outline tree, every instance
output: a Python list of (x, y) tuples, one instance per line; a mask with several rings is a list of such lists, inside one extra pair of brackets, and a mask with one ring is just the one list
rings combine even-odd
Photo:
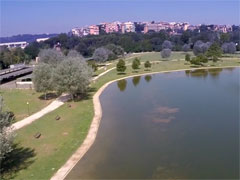
[(84, 58), (80, 53), (75, 50), (70, 50), (67, 55), (67, 57), (78, 57), (82, 59), (83, 61), (84, 59)]
[(8, 153), (12, 151), (13, 137), (13, 133), (10, 127), (12, 121), (14, 116), (11, 115), (13, 114), (5, 111), (4, 110), (4, 105), (2, 96), (0, 96), (0, 162), (5, 158)]
[(114, 44), (107, 44), (109, 45), (105, 46), (108, 50), (112, 51), (116, 56), (123, 56), (124, 55), (124, 51), (122, 47), (120, 46), (118, 46)]
[(95, 63), (97, 62), (93, 60), (89, 61), (91, 60), (87, 61), (88, 64), (91, 68), (92, 66), (92, 69), (94, 72), (97, 71), (98, 67), (97, 63)]
[(135, 60), (138, 64), (140, 67), (141, 63), (140, 60), (137, 56), (135, 59)]
[(190, 45), (188, 44), (184, 44), (182, 48), (182, 49), (184, 52), (188, 52), (190, 49)]
[(110, 55), (112, 54), (112, 50), (111, 52), (109, 49), (102, 47), (101, 48), (97, 48), (94, 52), (93, 57), (94, 60), (98, 61), (103, 62), (108, 60)]
[(236, 51), (236, 47), (235, 43), (231, 42), (232, 43), (224, 43), (221, 48), (224, 54), (225, 53), (234, 54)]
[(172, 43), (170, 42), (172, 41), (165, 40), (162, 45), (162, 49), (170, 49), (170, 51), (173, 47)]
[(192, 59), (190, 59), (190, 56), (191, 55), (187, 54), (185, 56), (185, 61), (189, 61), (188, 62)]
[(49, 64), (44, 63), (40, 63), (39, 65), (34, 68), (33, 75), (33, 79), (34, 87), (37, 92), (41, 92), (45, 93), (45, 101), (47, 97), (46, 96), (47, 92), (52, 91), (54, 89), (53, 84), (53, 78), (52, 80), (53, 74), (53, 66)]
[(64, 56), (62, 53), (54, 49), (41, 49), (39, 55), (38, 55), (40, 59), (40, 62), (47, 63), (47, 64), (56, 65), (63, 60)]
[(144, 65), (146, 69), (151, 68), (151, 63), (148, 61), (147, 60), (144, 64)]
[(163, 58), (167, 58), (171, 56), (171, 49), (163, 49), (161, 52), (162, 59)]
[(67, 93), (71, 94), (72, 98), (73, 99), (75, 95), (84, 93), (86, 92), (92, 76), (92, 70), (87, 64), (87, 63), (80, 58), (78, 57), (66, 57), (55, 69), (54, 71), (53, 80), (55, 87), (54, 87), (58, 93)]
[(199, 40), (194, 44), (193, 51), (196, 56), (202, 54), (203, 54), (207, 51), (211, 44), (209, 42), (205, 43), (204, 43), (200, 40)]
[(135, 58), (132, 63), (132, 69), (135, 70), (139, 69), (139, 60)]
[(215, 61), (217, 61), (220, 56), (221, 58), (222, 52), (222, 51), (218, 44), (217, 43), (213, 43), (209, 48), (206, 53), (206, 56), (210, 58)]
[(117, 64), (116, 67), (118, 72), (123, 73), (126, 69), (125, 61), (122, 59), (120, 59)]

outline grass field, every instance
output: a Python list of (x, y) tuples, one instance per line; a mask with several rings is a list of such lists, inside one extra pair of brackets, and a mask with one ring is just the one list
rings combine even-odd
[[(68, 107), (69, 102), (56, 110), (46, 115), (33, 123), (32, 124), (17, 131), (16, 142), (21, 148), (29, 150), (29, 156), (24, 155), (26, 158), (22, 159), (21, 165), (16, 168), (13, 174), (15, 179), (49, 179), (66, 161), (76, 150), (81, 144), (86, 136), (92, 119), (94, 114), (93, 109), (92, 96), (96, 90), (108, 81), (131, 75), (140, 74), (150, 72), (155, 72), (180, 69), (190, 68), (191, 65), (182, 60), (177, 60), (182, 59), (182, 55), (177, 56), (177, 59), (171, 59), (177, 61), (169, 61), (157, 62), (152, 65), (151, 71), (146, 71), (142, 65), (138, 72), (133, 72), (130, 65), (128, 66), (125, 74), (117, 75), (116, 68), (100, 78), (94, 83), (91, 84), (92, 92), (89, 93), (89, 97), (77, 102), (70, 102), (72, 107)], [(240, 59), (238, 58), (225, 58), (221, 61), (215, 63), (214, 66), (224, 67), (225, 66), (240, 66)], [(142, 61), (150, 60), (151, 61), (159, 61), (159, 53), (147, 53), (140, 56)], [(38, 140), (32, 136), (39, 131), (42, 135)], [(58, 115), (62, 118), (56, 122), (55, 118)], [(113, 61), (111, 67), (117, 62)], [(21, 156), (22, 151), (20, 151), (19, 156)], [(213, 65), (211, 62), (207, 65)]]
[[(13, 89), (5, 90), (7, 89), (2, 89), (0, 92), (4, 99), (5, 109), (8, 111), (12, 111), (15, 115), (15, 121), (17, 121), (21, 120), (26, 117), (40, 110), (48, 104), (50, 103), (50, 100), (41, 100), (39, 97), (43, 94), (38, 93), (33, 90), (27, 90)], [(28, 107), (27, 102), (29, 102), (29, 113), (28, 111)]]

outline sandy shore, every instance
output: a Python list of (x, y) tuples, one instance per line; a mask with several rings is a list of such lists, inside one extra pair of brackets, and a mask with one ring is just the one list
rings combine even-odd
[(152, 72), (141, 74), (133, 75), (125, 77), (110, 81), (105, 84), (97, 91), (93, 97), (94, 111), (94, 116), (88, 132), (87, 136), (82, 144), (77, 150), (68, 160), (54, 175), (51, 179), (52, 180), (63, 180), (68, 174), (72, 169), (84, 155), (92, 145), (94, 142), (96, 138), (100, 123), (102, 116), (102, 109), (101, 104), (99, 98), (102, 93), (106, 87), (112, 83), (120, 80), (138, 76), (155, 74), (171, 72), (176, 72), (188, 70), (207, 69), (225, 68), (229, 68), (240, 67), (240, 66), (226, 66), (224, 67), (206, 67), (186, 69), (173, 70), (157, 72)]

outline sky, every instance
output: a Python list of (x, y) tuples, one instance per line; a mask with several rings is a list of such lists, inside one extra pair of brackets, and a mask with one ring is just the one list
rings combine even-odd
[(69, 32), (71, 28), (84, 26), (94, 24), (98, 24), (102, 22), (121, 21), (151, 21), (184, 22), (188, 22), (191, 24), (234, 24), (239, 25), (240, 14), (239, 10), (240, 4), (240, 0), (0, 0), (0, 37), (10, 36), (20, 34), (60, 33), (63, 32)]

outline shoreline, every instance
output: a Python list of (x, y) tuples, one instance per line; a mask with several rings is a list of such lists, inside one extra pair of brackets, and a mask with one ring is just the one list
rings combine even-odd
[(148, 75), (172, 72), (177, 72), (189, 70), (208, 69), (230, 68), (239, 68), (240, 66), (225, 66), (221, 67), (217, 66), (219, 67), (209, 67), (191, 68), (185, 69), (171, 70), (155, 72), (149, 72), (140, 74), (132, 75), (120, 78), (113, 80), (110, 81), (101, 86), (98, 90), (93, 96), (94, 114), (93, 120), (92, 121), (87, 135), (83, 142), (80, 146), (71, 156), (66, 162), (51, 178), (51, 180), (64, 180), (65, 178), (74, 167), (81, 159), (90, 148), (95, 141), (99, 127), (102, 117), (102, 110), (101, 103), (99, 98), (103, 91), (111, 84), (117, 81), (130, 78), (132, 77)]

